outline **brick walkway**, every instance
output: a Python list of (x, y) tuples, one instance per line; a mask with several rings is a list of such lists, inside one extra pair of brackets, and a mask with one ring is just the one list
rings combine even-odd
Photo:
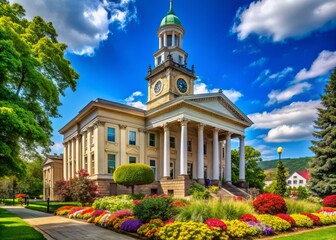
[(111, 231), (94, 225), (89, 223), (78, 221), (41, 212), (28, 209), (22, 207), (12, 206), (0, 206), (13, 214), (21, 218), (43, 234), (48, 240), (94, 240), (134, 240), (134, 238)]

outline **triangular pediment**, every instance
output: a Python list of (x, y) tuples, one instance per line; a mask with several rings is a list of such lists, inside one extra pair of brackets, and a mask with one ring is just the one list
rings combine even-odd
[(199, 106), (210, 111), (215, 112), (226, 117), (240, 121), (242, 121), (250, 125), (254, 124), (253, 123), (246, 115), (239, 110), (239, 108), (234, 105), (226, 96), (221, 93), (212, 93), (208, 94), (202, 94), (190, 96), (185, 100), (190, 101), (195, 103)]

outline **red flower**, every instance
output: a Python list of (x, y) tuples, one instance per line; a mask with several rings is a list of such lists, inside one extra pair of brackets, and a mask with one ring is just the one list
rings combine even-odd
[(326, 207), (331, 207), (336, 208), (336, 194), (332, 195), (325, 197), (323, 201), (322, 202), (323, 206)]
[(261, 194), (257, 196), (255, 200), (253, 202), (253, 206), (256, 211), (260, 214), (269, 214), (274, 215), (278, 213), (286, 213), (287, 211), (286, 203), (282, 197), (276, 194), (264, 193), (266, 194)]
[(243, 197), (241, 196), (236, 196), (235, 200), (240, 201), (244, 200), (243, 199)]
[(213, 230), (214, 227), (217, 227), (223, 230), (226, 230), (227, 228), (226, 224), (221, 220), (219, 219), (212, 218), (207, 220), (206, 219), (205, 224), (207, 224), (210, 229)]
[(166, 225), (174, 223), (174, 220), (172, 219), (168, 220), (163, 224)]
[(141, 203), (141, 200), (137, 199), (135, 200), (133, 200), (133, 204), (137, 205)]
[(326, 212), (336, 212), (336, 208), (327, 207), (323, 207), (322, 209), (317, 212), (317, 213)]
[(319, 217), (310, 213), (306, 212), (303, 212), (299, 214), (304, 215), (308, 217), (312, 220), (314, 225), (318, 226), (322, 225), (322, 224)]
[(295, 220), (289, 215), (283, 213), (279, 213), (279, 214), (274, 215), (290, 223), (293, 228), (296, 224)]
[(253, 215), (251, 214), (243, 214), (241, 218), (240, 217), (240, 221), (247, 222), (258, 222), (257, 218)]

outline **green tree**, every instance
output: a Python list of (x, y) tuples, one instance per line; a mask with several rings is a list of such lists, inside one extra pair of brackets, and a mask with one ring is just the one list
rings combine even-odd
[(310, 161), (310, 173), (309, 188), (312, 193), (322, 198), (329, 195), (336, 193), (336, 69), (335, 69), (324, 89), (325, 94), (321, 96), (321, 101), (322, 107), (318, 109), (318, 117), (315, 123), (315, 130), (313, 134), (315, 138), (312, 142), (312, 146), (309, 148), (316, 154)]
[(276, 174), (276, 178), (275, 193), (283, 197), (285, 197), (284, 196), (286, 192), (286, 170), (281, 160), (278, 161), (278, 162)]
[(303, 186), (299, 186), (297, 190), (298, 194), (298, 199), (300, 200), (307, 199), (309, 196), (310, 195), (308, 191), (307, 192), (307, 188)]
[[(246, 180), (249, 184), (250, 187), (253, 187), (258, 189), (262, 191), (264, 186), (264, 182), (266, 175), (265, 175), (263, 170), (258, 166), (258, 162), (262, 162), (261, 153), (257, 150), (255, 149), (251, 146), (245, 146), (245, 151), (246, 171), (245, 176)], [(232, 161), (232, 176), (233, 182), (235, 182), (239, 180), (239, 151), (235, 149), (231, 151)]]
[(118, 184), (123, 185), (127, 187), (131, 187), (132, 193), (133, 195), (134, 193), (134, 185), (143, 185), (152, 183), (154, 180), (154, 173), (150, 166), (149, 166), (145, 164), (136, 163), (132, 164), (124, 164), (116, 168), (113, 175), (114, 181)]
[(34, 152), (39, 147), (48, 152), (51, 143), (50, 139), (52, 132), (50, 117), (59, 117), (58, 108), (60, 104), (59, 96), (64, 94), (64, 90), (69, 87), (74, 91), (79, 76), (70, 65), (69, 61), (64, 58), (65, 44), (57, 42), (57, 34), (52, 24), (46, 22), (39, 16), (30, 21), (25, 18), (25, 10), (18, 4), (10, 4), (5, 0), (0, 0), (0, 140), (0, 176), (11, 175), (23, 176), (25, 169), (22, 153)]

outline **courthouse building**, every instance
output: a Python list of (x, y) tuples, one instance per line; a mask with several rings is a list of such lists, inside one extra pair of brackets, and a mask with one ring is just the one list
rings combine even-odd
[(179, 18), (175, 15), (171, 1), (169, 11), (163, 19), (157, 32), (158, 42), (158, 49), (154, 54), (154, 68), (149, 67), (146, 78), (148, 86), (148, 100), (145, 110), (102, 99), (97, 99), (88, 103), (78, 114), (59, 131), (64, 137), (63, 178), (69, 179), (75, 176), (76, 171), (83, 168), (90, 172), (90, 177), (98, 183), (100, 195), (111, 195), (128, 192), (128, 189), (113, 182), (113, 173), (116, 167), (128, 163), (146, 163), (153, 169), (156, 181), (149, 185), (136, 187), (135, 190), (147, 193), (167, 193), (177, 196), (185, 196), (189, 186), (194, 180), (204, 185), (204, 179), (210, 179), (213, 184), (219, 184), (221, 177), (231, 184), (231, 141), (235, 138), (239, 139), (240, 152), (239, 171), (239, 178), (241, 182), (245, 182), (245, 167), (244, 144), (245, 129), (252, 125), (251, 120), (220, 91), (216, 93), (200, 94), (194, 94), (194, 82), (196, 78), (194, 67), (188, 68), (186, 62), (188, 54), (183, 50), (183, 40), (185, 31)]

